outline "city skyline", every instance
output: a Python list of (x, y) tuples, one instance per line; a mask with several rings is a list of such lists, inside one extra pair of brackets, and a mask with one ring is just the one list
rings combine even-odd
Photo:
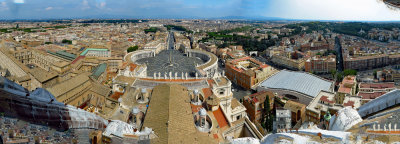
[(223, 0), (217, 1), (205, 0), (201, 1), (189, 0), (188, 1), (178, 0), (167, 1), (163, 0), (130, 1), (126, 0), (115, 1), (105, 0), (73, 0), (63, 1), (57, 0), (53, 1), (37, 0), (0, 0), (0, 19), (4, 20), (11, 19), (63, 19), (86, 18), (177, 18), (192, 19), (227, 18), (256, 19), (263, 19), (267, 20), (272, 19), (303, 20), (325, 20), (348, 21), (400, 21), (400, 10), (388, 7), (380, 0), (328, 0), (324, 1), (312, 0), (268, 0), (264, 1), (260, 0), (251, 1), (247, 0)]

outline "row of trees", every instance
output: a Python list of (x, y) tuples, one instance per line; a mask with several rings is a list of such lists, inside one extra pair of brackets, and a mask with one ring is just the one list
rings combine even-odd
[(200, 42), (204, 42), (212, 40), (217, 40), (222, 41), (222, 44), (218, 45), (219, 48), (229, 47), (227, 46), (231, 45), (242, 45), (244, 50), (247, 52), (250, 51), (257, 51), (261, 52), (265, 50), (269, 47), (274, 46), (277, 42), (279, 40), (273, 39), (263, 39), (259, 40), (256, 38), (252, 38), (252, 37), (233, 34), (231, 33), (236, 32), (250, 31), (254, 29), (254, 27), (248, 26), (244, 26), (246, 27), (237, 28), (229, 30), (225, 30), (218, 32), (207, 32), (208, 36), (199, 41)]
[(269, 96), (266, 96), (266, 100), (264, 101), (264, 105), (263, 112), (261, 118), (261, 122), (260, 122), (263, 128), (264, 128), (269, 132), (271, 132), (273, 130), (273, 126), (274, 118), (273, 113), (271, 111), (270, 107), (270, 103)]
[(337, 72), (336, 70), (332, 70), (331, 73), (331, 74), (334, 79), (336, 75), (336, 81), (340, 81), (339, 82), (343, 80), (344, 77), (351, 75), (357, 75), (357, 70), (350, 69), (346, 69), (342, 72)]
[(138, 50), (139, 46), (132, 46), (128, 48), (127, 51), (128, 53), (131, 52)]

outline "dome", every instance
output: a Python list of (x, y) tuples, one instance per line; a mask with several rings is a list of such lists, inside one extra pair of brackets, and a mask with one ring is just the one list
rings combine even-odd
[(194, 91), (195, 96), (196, 95), (200, 94), (199, 93), (199, 92), (196, 88)]
[(207, 115), (207, 111), (203, 108), (201, 108), (199, 112), (199, 115), (202, 116), (206, 116)]
[(362, 119), (356, 110), (349, 106), (338, 111), (330, 120), (330, 129), (334, 131), (345, 131), (349, 129), (353, 126), (362, 121)]
[(132, 114), (136, 115), (136, 113), (137, 115), (140, 111), (138, 107), (134, 107), (132, 110)]
[(119, 98), (118, 101), (120, 104), (122, 102), (122, 98)]
[(143, 93), (143, 94), (147, 92), (146, 88), (142, 88), (144, 89), (141, 89), (141, 93)]

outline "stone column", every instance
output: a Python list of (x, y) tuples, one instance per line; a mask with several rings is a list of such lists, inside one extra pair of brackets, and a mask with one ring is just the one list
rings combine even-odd
[(175, 72), (175, 79), (179, 79), (177, 77), (177, 72)]
[(376, 131), (376, 126), (377, 125), (373, 124), (373, 131)]

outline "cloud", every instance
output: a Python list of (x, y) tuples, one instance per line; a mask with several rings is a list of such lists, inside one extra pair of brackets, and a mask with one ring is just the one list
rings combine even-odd
[(383, 3), (377, 0), (281, 0), (277, 1), (271, 1), (270, 6), (270, 11), (266, 12), (267, 13), (269, 12), (276, 16), (286, 18), (303, 19), (326, 20), (351, 20), (374, 21), (400, 20), (400, 12), (391, 10)]
[(81, 9), (84, 10), (92, 8), (90, 7), (89, 4), (88, 0), (84, 0), (82, 1), (82, 5)]
[(23, 0), (14, 0), (14, 3), (19, 4), (24, 4), (26, 2)]
[(97, 3), (96, 6), (96, 7), (101, 9), (105, 7), (106, 6), (106, 2), (99, 2), (101, 3)]
[(0, 2), (0, 11), (4, 11), (9, 10), (9, 8), (6, 2), (2, 1), (4, 2)]
[(46, 11), (53, 10), (55, 8), (51, 7), (49, 7), (45, 8)]

